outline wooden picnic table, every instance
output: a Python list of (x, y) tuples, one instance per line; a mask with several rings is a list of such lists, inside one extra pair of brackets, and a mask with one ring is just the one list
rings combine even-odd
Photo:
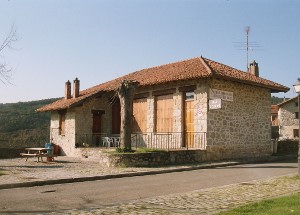
[(38, 159), (38, 163), (39, 161), (40, 157), (42, 162), (43, 161), (42, 157), (54, 157), (53, 152), (53, 148), (42, 148), (36, 147), (34, 148), (25, 148), (26, 153), (20, 153), (21, 156), (26, 157), (26, 161), (27, 161), (29, 157), (37, 157)]

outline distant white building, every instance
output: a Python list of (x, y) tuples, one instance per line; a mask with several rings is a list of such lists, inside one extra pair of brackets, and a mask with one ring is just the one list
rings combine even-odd
[(299, 137), (299, 118), (298, 105), (297, 97), (293, 97), (295, 98), (290, 99), (279, 104), (278, 105), (279, 109), (278, 113), (279, 127), (279, 138), (280, 140), (289, 139), (298, 139)]

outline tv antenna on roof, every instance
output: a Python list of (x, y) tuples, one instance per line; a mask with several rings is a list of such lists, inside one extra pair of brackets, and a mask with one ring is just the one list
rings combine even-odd
[(246, 57), (247, 69), (248, 72), (249, 68), (249, 50), (253, 51), (254, 50), (263, 50), (258, 48), (261, 48), (260, 44), (259, 44), (256, 42), (249, 42), (249, 36), (250, 30), (250, 26), (248, 26), (245, 28), (246, 38), (246, 43), (244, 42), (234, 42), (236, 48), (238, 48), (238, 50), (246, 50)]

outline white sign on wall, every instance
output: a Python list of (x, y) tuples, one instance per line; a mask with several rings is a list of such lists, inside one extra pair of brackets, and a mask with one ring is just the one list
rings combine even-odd
[(221, 109), (222, 100), (220, 99), (212, 99), (214, 100), (209, 100), (209, 109)]
[(233, 92), (219, 90), (217, 89), (210, 89), (210, 99), (221, 99), (227, 101), (233, 101)]

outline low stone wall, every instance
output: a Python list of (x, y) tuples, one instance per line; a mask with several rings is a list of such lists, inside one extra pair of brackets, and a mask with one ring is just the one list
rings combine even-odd
[[(115, 153), (115, 149), (87, 148), (77, 148), (76, 152), (76, 156), (98, 161), (100, 165), (108, 166), (135, 167), (153, 167), (170, 165), (185, 164), (213, 161), (230, 159), (225, 157), (220, 154), (213, 153), (206, 150), (184, 150), (164, 151), (156, 152), (134, 153)], [(264, 156), (244, 156), (243, 160), (249, 158), (262, 159), (267, 157), (271, 154), (268, 154)], [(236, 156), (235, 160), (241, 158), (240, 156)]]
[(13, 158), (20, 157), (20, 153), (23, 152), (24, 152), (24, 148), (0, 148), (0, 159), (7, 158)]
[(186, 150), (182, 151), (169, 151), (145, 153), (132, 153), (116, 154), (112, 154), (108, 155), (109, 165), (116, 166), (123, 166), (130, 167), (128, 166), (143, 167), (149, 167), (162, 166), (174, 164), (181, 164), (194, 163), (203, 161), (202, 158), (204, 158), (206, 153), (205, 151), (197, 150)]
[(298, 146), (299, 142), (296, 140), (280, 140), (282, 141), (278, 141), (277, 148), (277, 153), (280, 154), (298, 154)]

